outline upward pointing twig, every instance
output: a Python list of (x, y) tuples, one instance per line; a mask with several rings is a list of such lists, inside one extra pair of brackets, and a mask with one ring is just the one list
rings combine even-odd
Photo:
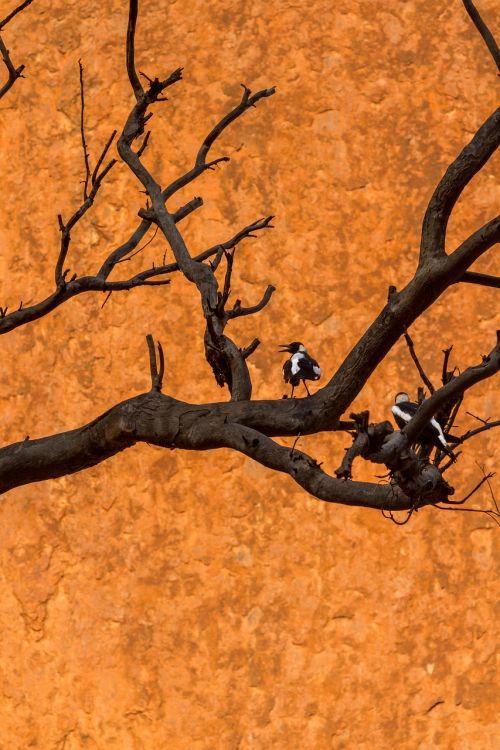
[(435, 389), (429, 378), (427, 376), (416, 354), (413, 342), (409, 334), (405, 331), (404, 337), (409, 350), (411, 356), (414, 362), (422, 380), (432, 395), (434, 393)]
[(144, 91), (135, 68), (135, 33), (138, 11), (138, 0), (130, 0), (128, 25), (127, 30), (126, 63), (127, 70), (130, 82), (137, 101), (143, 96)]
[(147, 334), (146, 338), (148, 346), (151, 378), (151, 389), (160, 392), (162, 388), (162, 384), (164, 373), (164, 356), (161, 344), (158, 341), (158, 347), (159, 369), (157, 363), (156, 354), (153, 336), (151, 334)]
[(80, 127), (82, 144), (85, 167), (85, 176), (83, 194), (84, 202), (88, 196), (88, 187), (91, 176), (90, 169), (89, 156), (85, 136), (84, 112), (85, 106), (84, 89), (83, 66), (81, 60), (78, 61), (79, 67), (80, 95), (81, 106), (80, 119)]

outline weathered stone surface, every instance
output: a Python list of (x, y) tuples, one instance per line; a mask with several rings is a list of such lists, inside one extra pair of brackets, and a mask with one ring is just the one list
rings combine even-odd
[[(0, 748), (239, 750), (278, 748), (494, 748), (495, 697), (494, 526), (485, 516), (427, 510), (399, 528), (373, 512), (322, 505), (295, 488), (291, 482), (228, 452), (188, 455), (143, 445), (82, 474), (11, 491), (1, 500)], [(496, 103), (494, 68), (458, 0), (361, 1), (143, 3), (138, 34), (138, 68), (153, 76), (185, 65), (185, 80), (169, 92), (169, 103), (156, 108), (148, 163), (163, 182), (185, 169), (212, 123), (239, 97), (241, 80), (253, 88), (276, 84), (278, 93), (234, 125), (216, 148), (233, 160), (182, 196), (204, 195), (205, 206), (183, 224), (191, 249), (199, 251), (266, 213), (276, 214), (276, 229), (237, 251), (235, 295), (253, 303), (269, 281), (279, 288), (267, 310), (230, 328), (242, 346), (257, 335), (264, 341), (251, 363), (256, 397), (276, 397), (284, 393), (276, 344), (298, 338), (307, 342), (329, 376), (385, 300), (388, 286), (409, 280), (417, 256), (419, 224), (436, 179)], [(124, 68), (126, 1), (33, 3), (4, 33), (16, 64), (26, 63), (26, 75), (0, 104), (0, 305), (38, 300), (52, 289), (58, 237), (56, 213), (68, 216), (78, 203), (83, 172), (79, 139), (78, 58), (86, 65), (88, 137), (93, 159), (114, 126), (119, 128), (132, 101)], [(166, 346), (168, 392), (190, 401), (222, 397), (204, 360), (197, 294), (179, 277), (169, 287), (113, 295), (105, 307), (97, 294), (74, 299), (43, 320), (1, 338), (1, 442), (43, 435), (82, 424), (121, 399), (149, 387), (144, 333), (153, 332)], [(452, 289), (414, 326), (413, 337), (427, 369), (437, 380), (443, 348), (454, 342), (455, 363), (464, 368), (490, 349), (498, 322), (497, 292), (466, 286)], [(75, 233), (68, 265), (80, 275), (95, 270), (101, 258), (134, 227), (144, 196), (121, 164), (110, 176), (93, 211)], [(374, 419), (386, 419), (394, 391), (418, 386), (416, 374), (402, 341), (365, 387), (355, 406), (370, 409)], [(500, 194), (497, 157), (466, 190), (450, 226), (450, 246), (496, 213)], [(449, 479), (465, 494), (494, 463), (495, 438), (492, 432), (474, 442)], [(320, 436), (301, 439), (301, 446), (334, 471), (346, 443), (343, 437)], [(485, 417), (499, 413), (496, 383), (488, 382), (470, 392), (468, 410)], [(128, 265), (127, 273), (164, 254), (159, 238)], [(498, 273), (493, 251), (477, 268)], [(494, 0), (481, 0), (480, 9), (494, 22)], [(486, 490), (475, 504), (491, 502)]]

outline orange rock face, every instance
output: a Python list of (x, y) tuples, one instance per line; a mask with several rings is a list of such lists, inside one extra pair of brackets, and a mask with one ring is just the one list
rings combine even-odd
[[(235, 750), (358, 748), (493, 748), (495, 706), (494, 523), (484, 515), (425, 509), (400, 528), (375, 512), (322, 504), (300, 491), (291, 481), (228, 451), (189, 454), (140, 445), (87, 472), (8, 492), (1, 503), (0, 738), (1, 748)], [(329, 377), (385, 302), (388, 286), (406, 284), (415, 269), (421, 217), (439, 176), (496, 104), (494, 67), (458, 0), (360, 1), (142, 3), (137, 42), (138, 69), (160, 77), (182, 64), (185, 78), (155, 110), (146, 161), (161, 184), (189, 168), (205, 133), (241, 97), (240, 81), (255, 89), (276, 84), (278, 93), (236, 123), (215, 146), (214, 156), (229, 154), (231, 161), (184, 191), (171, 207), (202, 194), (206, 204), (181, 225), (192, 254), (227, 238), (261, 215), (276, 214), (275, 229), (241, 245), (236, 254), (234, 295), (253, 305), (269, 282), (279, 289), (267, 309), (257, 316), (234, 322), (229, 331), (242, 347), (257, 335), (263, 342), (250, 362), (256, 397), (280, 397), (284, 391), (276, 343), (303, 339)], [(79, 131), (78, 58), (85, 65), (87, 134), (93, 162), (113, 128), (120, 128), (133, 100), (124, 67), (126, 1), (34, 3), (3, 32), (16, 65), (26, 63), (26, 75), (0, 103), (0, 304), (11, 308), (41, 299), (51, 291), (58, 248), (57, 213), (67, 218), (80, 202), (83, 165)], [(0, 342), (2, 444), (81, 426), (120, 400), (150, 387), (144, 334), (152, 331), (166, 349), (166, 392), (189, 402), (223, 398), (204, 359), (198, 292), (178, 276), (169, 286), (113, 295), (104, 308), (102, 295), (77, 297), (43, 319), (4, 336)], [(454, 364), (463, 369), (491, 349), (498, 320), (496, 291), (465, 285), (453, 287), (415, 325), (411, 332), (427, 372), (438, 381), (443, 349), (453, 343)], [(67, 265), (80, 275), (95, 272), (103, 258), (133, 230), (145, 196), (121, 162), (111, 173), (93, 209), (75, 230)], [(369, 409), (373, 419), (387, 418), (395, 391), (417, 389), (418, 377), (402, 341), (368, 382), (354, 406)], [(466, 189), (449, 226), (449, 249), (499, 211), (498, 157)], [(450, 477), (460, 498), (494, 465), (495, 436), (493, 430), (472, 442)], [(299, 445), (333, 471), (340, 461), (347, 437), (323, 435), (303, 438)], [(485, 418), (500, 415), (495, 382), (471, 390), (466, 409)], [(118, 272), (129, 275), (161, 259), (166, 248), (159, 237)], [(495, 0), (480, 0), (480, 9), (494, 25)], [(476, 269), (499, 273), (491, 250)], [(485, 488), (468, 505), (488, 508), (492, 501)], [(373, 478), (373, 467), (358, 465), (356, 478)]]

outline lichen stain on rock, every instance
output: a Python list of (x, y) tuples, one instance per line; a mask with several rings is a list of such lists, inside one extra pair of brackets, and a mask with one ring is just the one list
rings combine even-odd
[[(14, 490), (1, 499), (0, 745), (9, 749), (166, 748), (181, 750), (292, 748), (488, 748), (494, 746), (494, 532), (485, 516), (424, 510), (399, 529), (372, 511), (321, 505), (289, 481), (226, 451), (195, 455), (139, 445), (85, 473)], [(389, 284), (405, 285), (416, 266), (420, 221), (438, 177), (494, 106), (494, 68), (458, 1), (322, 2), (214, 2), (142, 4), (137, 43), (138, 69), (160, 76), (183, 64), (185, 80), (169, 90), (169, 102), (156, 107), (146, 162), (163, 184), (189, 167), (205, 134), (240, 95), (240, 81), (255, 89), (276, 84), (278, 93), (239, 120), (214, 147), (214, 156), (229, 154), (232, 160), (182, 192), (171, 208), (202, 194), (206, 204), (182, 224), (192, 254), (227, 238), (258, 217), (273, 213), (276, 229), (242, 245), (235, 256), (234, 295), (253, 305), (269, 282), (279, 288), (268, 308), (257, 316), (230, 325), (238, 344), (245, 347), (256, 335), (263, 341), (251, 364), (255, 397), (276, 398), (285, 392), (276, 343), (304, 340), (329, 377), (385, 301)], [(50, 293), (58, 247), (57, 212), (67, 218), (80, 202), (83, 165), (79, 133), (78, 58), (85, 66), (87, 135), (93, 163), (111, 131), (120, 127), (133, 101), (123, 65), (127, 2), (34, 2), (3, 34), (16, 64), (26, 63), (26, 79), (19, 80), (0, 106), (0, 171), (2, 175), (0, 304), (12, 308)], [(169, 287), (114, 294), (103, 308), (100, 294), (73, 299), (44, 319), (1, 338), (2, 443), (77, 427), (124, 398), (149, 388), (145, 333), (152, 332), (166, 350), (165, 392), (189, 401), (224, 399), (204, 359), (198, 294), (176, 277)], [(442, 349), (454, 343), (454, 363), (464, 368), (490, 349), (498, 322), (497, 291), (452, 287), (414, 327), (412, 334), (428, 373), (439, 378)], [(132, 232), (145, 196), (121, 163), (111, 172), (94, 208), (75, 231), (67, 265), (80, 275), (95, 272), (103, 258)], [(368, 383), (353, 407), (369, 408), (374, 421), (386, 418), (396, 390), (415, 390), (419, 382), (403, 343), (399, 343)], [(467, 188), (449, 227), (450, 248), (494, 215), (500, 194), (497, 158)], [(451, 478), (466, 493), (481, 477), (476, 461), (493, 470), (496, 444), (492, 431), (473, 443)], [(333, 471), (347, 442), (342, 435), (302, 438), (301, 446)], [(488, 381), (469, 393), (468, 410), (485, 417), (499, 414), (497, 384)], [(165, 249), (159, 236), (124, 269), (127, 274), (161, 260)], [(494, 24), (494, 0), (481, 0), (481, 11)], [(492, 253), (477, 270), (495, 272)], [(371, 477), (370, 467), (358, 467), (359, 478)], [(477, 504), (490, 502), (486, 491), (477, 496)]]

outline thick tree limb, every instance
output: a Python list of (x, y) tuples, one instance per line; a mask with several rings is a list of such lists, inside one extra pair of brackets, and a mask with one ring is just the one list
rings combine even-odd
[[(380, 509), (384, 508), (403, 509), (411, 507), (410, 501), (396, 488), (360, 482), (344, 482), (325, 474), (314, 460), (302, 452), (281, 446), (252, 428), (227, 422), (221, 413), (212, 413), (209, 406), (195, 406), (177, 401), (154, 390), (117, 405), (84, 427), (37, 440), (28, 440), (0, 449), (0, 493), (4, 493), (13, 487), (75, 473), (98, 463), (138, 442), (197, 451), (225, 447), (237, 450), (269, 468), (288, 474), (313, 496), (325, 501)], [(238, 406), (234, 402), (224, 406)]]
[(425, 214), (422, 227), (420, 258), (420, 266), (429, 260), (445, 258), (445, 243), (447, 224), (453, 208), (464, 189), (470, 181), (482, 168), (500, 144), (500, 109), (497, 109), (478, 130), (471, 141), (448, 168), (435, 190)]

